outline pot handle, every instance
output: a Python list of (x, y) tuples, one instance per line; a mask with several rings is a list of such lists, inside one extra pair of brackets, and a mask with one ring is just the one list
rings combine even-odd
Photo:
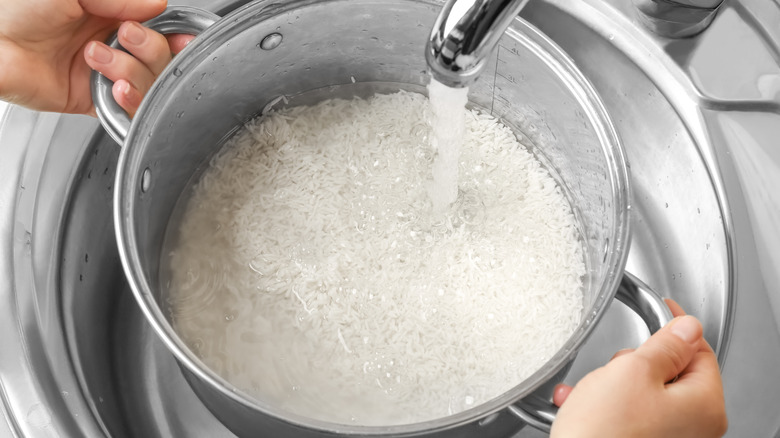
[[(104, 128), (117, 143), (123, 145), (131, 123), (130, 117), (118, 104), (114, 99), (112, 93), (113, 82), (98, 72), (94, 70), (91, 75), (91, 92), (97, 115)], [(163, 13), (142, 24), (145, 26), (163, 34), (181, 33), (198, 35), (222, 17), (215, 14), (198, 8), (182, 6), (168, 7)], [(113, 48), (122, 49), (118, 41), (117, 35), (115, 34), (105, 43)]]
[[(620, 285), (616, 293), (616, 298), (618, 299), (641, 317), (649, 329), (650, 333), (654, 333), (674, 318), (671, 312), (661, 296), (640, 280), (628, 272), (624, 272)], [(508, 410), (522, 421), (540, 430), (549, 433), (556, 416), (558, 408), (550, 402), (533, 394), (509, 406)]]

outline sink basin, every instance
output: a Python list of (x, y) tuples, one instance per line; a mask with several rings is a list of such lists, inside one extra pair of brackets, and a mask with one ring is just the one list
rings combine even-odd
[(632, 244), (627, 269), (637, 275), (662, 295), (676, 300), (689, 313), (698, 317), (703, 323), (705, 337), (723, 360), (728, 345), (731, 297), (733, 290), (731, 223), (717, 171), (708, 161), (711, 146), (700, 133), (706, 129), (699, 120), (685, 115), (668, 95), (681, 91), (666, 88), (660, 73), (672, 74), (658, 68), (653, 71), (644, 70), (634, 61), (642, 47), (629, 39), (637, 31), (621, 17), (611, 17), (619, 21), (611, 23), (604, 18), (617, 11), (604, 7), (600, 10), (585, 2), (547, 1), (531, 2), (521, 15), (548, 35), (567, 52), (592, 83), (604, 101), (626, 149), (632, 176), (633, 191)]
[[(0, 330), (4, 355), (0, 357), (3, 409), (11, 433), (21, 436), (216, 437), (232, 436), (195, 397), (174, 360), (144, 320), (125, 281), (115, 244), (111, 201), (119, 148), (92, 118), (35, 113), (13, 106), (0, 123), (0, 144), (13, 146), (0, 170), (12, 176), (0, 192), (0, 205), (14, 206), (0, 216), (0, 234), (13, 237), (0, 256)], [(632, 243), (627, 269), (663, 295), (674, 299), (703, 322), (705, 336), (716, 351), (724, 371), (731, 428), (728, 436), (774, 436), (778, 429), (777, 419), (768, 414), (756, 421), (755, 403), (759, 414), (780, 405), (780, 378), (770, 365), (780, 359), (780, 339), (770, 305), (770, 294), (758, 267), (751, 208), (741, 192), (744, 182), (730, 156), (731, 139), (718, 125), (731, 105), (771, 113), (771, 103), (752, 107), (739, 99), (726, 101), (704, 95), (679, 58), (696, 53), (696, 44), (681, 48), (644, 32), (633, 20), (629, 2), (620, 0), (538, 0), (530, 3), (520, 15), (546, 33), (571, 56), (599, 92), (626, 148), (632, 174)], [(566, 381), (571, 384), (608, 360), (617, 349), (636, 346), (649, 335), (641, 320), (616, 301), (575, 362)], [(484, 74), (495, 76), (495, 94), (516, 79), (503, 69), (501, 45)], [(236, 6), (236, 2), (186, 2), (221, 12)], [(517, 420), (517, 438), (545, 436)], [(758, 396), (749, 413), (742, 404)], [(750, 340), (760, 335), (764, 342), (759, 345)], [(708, 32), (717, 32), (718, 19)]]
[[(661, 65), (649, 71), (636, 63), (635, 56), (648, 56), (637, 41), (630, 41), (636, 30), (623, 19), (610, 23), (605, 19), (614, 9), (595, 9), (586, 2), (546, 1), (531, 2), (521, 15), (548, 35), (568, 53), (593, 84), (604, 101), (626, 149), (632, 176), (633, 191), (632, 218), (632, 243), (627, 269), (640, 277), (663, 296), (677, 301), (688, 312), (703, 321), (704, 335), (723, 362), (727, 349), (730, 331), (731, 305), (734, 283), (731, 221), (718, 171), (709, 163), (711, 147), (705, 136), (698, 135), (707, 129), (701, 121), (680, 111), (673, 99), (686, 97), (682, 90), (664, 86), (672, 74)], [(609, 355), (598, 359), (598, 364), (612, 356), (606, 349), (598, 349)]]

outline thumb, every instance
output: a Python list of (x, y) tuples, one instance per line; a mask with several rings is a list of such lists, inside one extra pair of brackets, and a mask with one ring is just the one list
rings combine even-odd
[(703, 330), (700, 322), (694, 316), (683, 316), (674, 319), (653, 335), (641, 346), (634, 353), (634, 357), (640, 357), (648, 361), (652, 379), (665, 383), (673, 379), (683, 371), (689, 364), (698, 350), (702, 338)]
[(127, 20), (140, 21), (145, 21), (158, 15), (164, 11), (167, 4), (167, 0), (79, 0), (79, 3), (85, 11), (96, 16), (123, 21)]

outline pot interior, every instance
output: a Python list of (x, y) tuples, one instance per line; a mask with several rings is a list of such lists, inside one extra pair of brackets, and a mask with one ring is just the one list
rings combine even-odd
[[(255, 2), (231, 14), (207, 30), (184, 50), (159, 78), (133, 122), (120, 163), (116, 206), (118, 233), (127, 273), (144, 313), (171, 350), (191, 374), (245, 405), (298, 423), (306, 421), (250, 398), (205, 367), (177, 336), (168, 320), (164, 272), (161, 266), (166, 231), (178, 222), (176, 206), (186, 202), (190, 187), (228, 137), (271, 105), (299, 105), (333, 97), (363, 96), (402, 89), (423, 92), (429, 80), (423, 52), (424, 45), (441, 4), (434, 1), (390, 0), (378, 1), (338, 0), (331, 1)], [(587, 270), (584, 280), (582, 322), (565, 346), (540, 370), (512, 390), (490, 402), (457, 415), (448, 421), (461, 421), (486, 415), (530, 393), (569, 362), (611, 300), (625, 264), (628, 242), (628, 198), (627, 175), (622, 150), (598, 98), (567, 56), (542, 34), (518, 19), (504, 36), (482, 75), (470, 89), (469, 102), (504, 121), (544, 164), (559, 183), (571, 203), (580, 228)], [(275, 48), (263, 42), (282, 40)]]

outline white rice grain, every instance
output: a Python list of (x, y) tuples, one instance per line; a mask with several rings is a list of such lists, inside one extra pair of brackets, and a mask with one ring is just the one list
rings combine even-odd
[(478, 405), (515, 386), (545, 363), (565, 343), (580, 321), (584, 264), (572, 210), (551, 176), (516, 139), (512, 131), (487, 114), (467, 111), (465, 136), (458, 165), (458, 199), (443, 213), (435, 213), (427, 192), (433, 159), (427, 98), (413, 93), (402, 92), (363, 100), (326, 100), (314, 106), (286, 109), (249, 123), (211, 162), (188, 201), (170, 260), (172, 321), (178, 333), (208, 366), (247, 393), (301, 415), (334, 422), (368, 425), (402, 424), (440, 417)]

